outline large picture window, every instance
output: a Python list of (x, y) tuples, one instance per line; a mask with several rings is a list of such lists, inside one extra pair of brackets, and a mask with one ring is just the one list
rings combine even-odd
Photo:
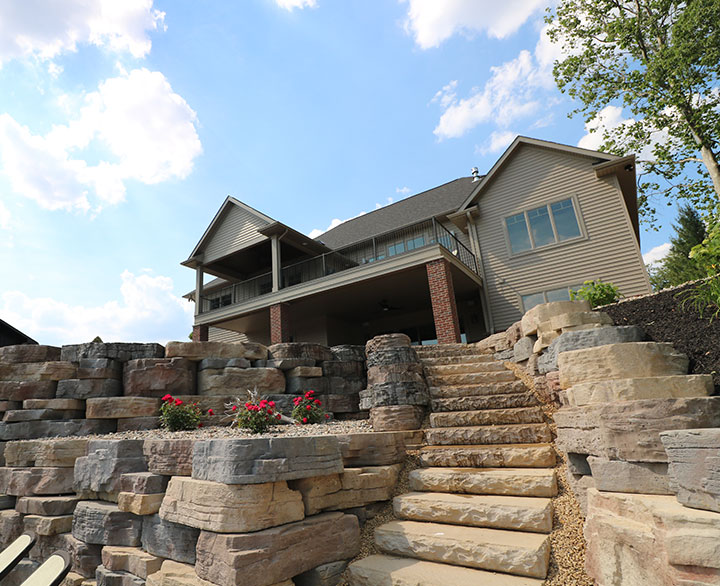
[(505, 222), (511, 250), (514, 254), (577, 238), (582, 235), (578, 221), (574, 203), (572, 197), (564, 200), (533, 208), (505, 218)]
[(563, 287), (556, 289), (548, 290), (534, 293), (522, 296), (523, 311), (528, 311), (533, 307), (540, 304), (558, 301), (568, 301), (571, 299), (570, 290), (577, 291), (581, 285), (574, 285), (576, 286)]

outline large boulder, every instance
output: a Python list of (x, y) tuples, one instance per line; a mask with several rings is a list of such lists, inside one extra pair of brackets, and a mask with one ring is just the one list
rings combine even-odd
[(141, 542), (142, 524), (142, 518), (133, 514), (120, 511), (116, 505), (112, 504), (93, 501), (80, 501), (76, 507), (73, 518), (72, 533), (73, 537), (86, 543), (104, 545), (139, 546)]
[(77, 368), (75, 364), (67, 361), (51, 361), (49, 362), (27, 363), (4, 363), (0, 362), (0, 381), (58, 381), (64, 379), (70, 379), (75, 377), (77, 372)]
[(105, 434), (115, 432), (117, 427), (116, 420), (97, 420), (76, 419), (72, 420), (52, 421), (31, 421), (12, 423), (6, 423), (0, 422), (0, 440), (5, 441), (34, 439), (50, 437), (59, 437), (63, 438), (96, 434)]
[(228, 367), (224, 368), (206, 368), (198, 371), (198, 395), (233, 395), (245, 399), (249, 398), (249, 391), (256, 390), (260, 393), (267, 393), (280, 394), (285, 392), (286, 380), (280, 369), (263, 367), (257, 368), (247, 368)]
[(87, 455), (86, 454), (88, 440), (84, 439), (71, 438), (66, 439), (48, 439), (17, 442), (8, 442), (5, 446), (5, 457), (7, 466), (16, 467), (26, 466), (51, 467), (73, 467), (77, 458)]
[(0, 381), (0, 398), (9, 401), (22, 401), (30, 399), (51, 399), (55, 397), (58, 387), (58, 381)]
[(540, 323), (550, 321), (551, 318), (565, 314), (588, 312), (591, 308), (589, 303), (585, 300), (577, 300), (573, 301), (561, 301), (542, 304), (535, 306), (524, 314), (521, 321), (522, 336), (526, 336), (536, 334)]
[(57, 361), (61, 360), (61, 349), (58, 347), (34, 344), (25, 344), (21, 345), (15, 345), (0, 347), (0, 362), (7, 363), (21, 363), (40, 362)]
[(160, 344), (152, 343), (112, 343), (92, 342), (90, 343), (63, 346), (61, 350), (61, 360), (74, 362), (78, 362), (82, 359), (91, 358), (112, 359), (124, 362), (135, 359), (148, 358), (163, 358), (165, 350)]
[(250, 360), (263, 360), (268, 358), (268, 348), (258, 343), (248, 342), (236, 342), (232, 343), (203, 341), (204, 342), (168, 342), (165, 351), (165, 358), (172, 358), (179, 357), (194, 361), (200, 361), (207, 358), (225, 358), (229, 359), (238, 358), (244, 358)]
[(116, 494), (120, 492), (121, 476), (126, 473), (147, 471), (147, 462), (143, 452), (143, 440), (92, 440), (88, 443), (87, 456), (77, 459), (74, 471), (76, 492), (89, 497), (100, 496), (110, 500), (116, 500)]
[(143, 445), (143, 453), (147, 460), (147, 468), (149, 472), (160, 475), (173, 476), (190, 476), (192, 472), (193, 454), (195, 440), (189, 439), (146, 439)]
[(196, 394), (196, 364), (184, 358), (155, 358), (153, 359), (140, 359), (128, 361), (124, 366), (123, 379), (124, 394), (130, 396), (155, 397), (161, 397), (168, 393), (175, 395)]
[(411, 344), (411, 340), (407, 335), (399, 333), (392, 334), (387, 334), (376, 336), (367, 342), (365, 346), (365, 351), (369, 360), (371, 354), (378, 351), (387, 350), (392, 348), (405, 347), (409, 347)]
[(200, 532), (198, 529), (162, 519), (159, 515), (150, 515), (142, 517), (142, 546), (145, 551), (156, 556), (184, 563), (193, 564), (196, 560), (196, 546)]
[(291, 359), (313, 360), (319, 362), (329, 360), (333, 360), (333, 355), (330, 349), (322, 345), (302, 342), (295, 342), (293, 343), (281, 343), (272, 345), (268, 347), (269, 357), (274, 360)]

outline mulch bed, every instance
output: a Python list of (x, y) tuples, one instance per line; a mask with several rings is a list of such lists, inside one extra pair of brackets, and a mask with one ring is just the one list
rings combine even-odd
[(690, 360), (690, 374), (712, 374), (715, 387), (715, 395), (720, 395), (720, 317), (710, 322), (709, 314), (702, 318), (687, 305), (684, 309), (676, 295), (693, 286), (689, 284), (662, 291), (652, 295), (624, 300), (615, 304), (604, 306), (597, 309), (607, 313), (612, 317), (616, 325), (637, 325), (643, 328), (649, 340), (660, 342), (671, 342), (677, 350), (686, 354)]

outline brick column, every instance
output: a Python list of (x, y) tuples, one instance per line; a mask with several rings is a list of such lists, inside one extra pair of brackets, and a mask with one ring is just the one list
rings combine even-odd
[(426, 264), (436, 335), (439, 344), (457, 343), (461, 342), (461, 337), (453, 284), (449, 263), (444, 259), (437, 259)]
[(197, 325), (193, 327), (193, 331), (192, 342), (201, 342), (208, 341), (209, 327), (206, 325)]
[(270, 306), (270, 332), (271, 344), (281, 343), (290, 341), (290, 323), (289, 306), (286, 302)]

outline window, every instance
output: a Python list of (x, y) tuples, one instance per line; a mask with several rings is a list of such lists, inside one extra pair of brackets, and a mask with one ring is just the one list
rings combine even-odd
[(513, 254), (542, 247), (580, 237), (581, 233), (572, 197), (564, 200), (548, 204), (513, 215), (505, 218), (505, 222), (511, 250)]
[(533, 307), (540, 304), (558, 301), (570, 301), (570, 290), (577, 290), (581, 285), (573, 285), (565, 287), (543, 291), (522, 296), (522, 304), (524, 311), (528, 311)]
[(230, 293), (227, 293), (214, 298), (210, 299), (210, 310), (212, 310), (232, 304), (232, 297)]

